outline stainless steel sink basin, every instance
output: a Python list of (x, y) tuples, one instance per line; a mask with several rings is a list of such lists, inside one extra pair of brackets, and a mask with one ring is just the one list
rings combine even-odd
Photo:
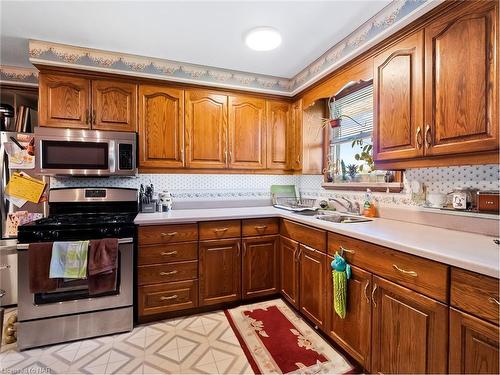
[(340, 214), (335, 214), (331, 215), (320, 215), (316, 216), (316, 219), (326, 221), (337, 223), (350, 223), (369, 222), (373, 220), (368, 218), (363, 217), (355, 216)]

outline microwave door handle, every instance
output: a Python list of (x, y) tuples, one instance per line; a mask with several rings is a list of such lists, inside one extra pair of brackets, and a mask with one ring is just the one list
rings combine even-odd
[(112, 141), (109, 141), (109, 170), (111, 173), (116, 172), (116, 152), (117, 152), (116, 148), (116, 144), (114, 140), (110, 140)]

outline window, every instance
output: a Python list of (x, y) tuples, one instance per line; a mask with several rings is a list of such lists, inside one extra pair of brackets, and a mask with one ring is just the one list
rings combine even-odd
[(361, 176), (369, 173), (373, 170), (372, 149), (373, 114), (373, 86), (371, 82), (359, 82), (343, 90), (329, 101), (330, 119), (340, 119), (340, 125), (332, 128), (330, 132), (329, 153), (328, 157), (329, 163), (328, 172), (335, 181), (358, 180)]

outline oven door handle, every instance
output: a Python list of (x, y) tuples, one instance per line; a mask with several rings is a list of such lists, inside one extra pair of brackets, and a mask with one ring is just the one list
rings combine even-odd
[[(118, 239), (118, 244), (124, 244), (133, 243), (133, 238), (131, 237), (127, 237), (129, 238), (122, 238)], [(28, 249), (29, 245), (28, 243), (24, 243), (22, 244), (17, 244), (17, 250), (26, 250)]]

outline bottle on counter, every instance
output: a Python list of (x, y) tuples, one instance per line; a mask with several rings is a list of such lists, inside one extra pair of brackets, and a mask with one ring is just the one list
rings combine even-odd
[(363, 216), (374, 218), (372, 217), (377, 217), (377, 209), (370, 189), (367, 189), (367, 191), (365, 195), (365, 201), (363, 209)]

